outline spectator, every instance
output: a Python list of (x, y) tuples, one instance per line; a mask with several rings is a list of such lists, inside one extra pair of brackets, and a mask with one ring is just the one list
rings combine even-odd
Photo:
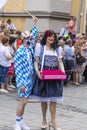
[(0, 46), (0, 81), (1, 87), (0, 92), (3, 93), (8, 93), (7, 89), (6, 91), (5, 88), (5, 82), (8, 71), (11, 64), (10, 61), (12, 58), (12, 57), (7, 47), (9, 43), (9, 41), (8, 37), (4, 36), (2, 39), (2, 44)]
[(4, 35), (8, 37), (9, 39), (10, 35), (10, 31), (9, 30), (5, 30), (4, 33)]
[(3, 20), (0, 26), (1, 31), (3, 32), (5, 29), (5, 25), (6, 27), (5, 21)]
[(11, 34), (14, 34), (14, 32), (16, 29), (15, 25), (12, 23), (10, 19), (8, 19), (7, 22), (8, 26), (7, 24), (7, 30), (9, 30)]
[[(83, 63), (82, 62), (78, 63), (78, 59), (76, 58), (81, 58), (78, 56), (82, 56), (82, 53), (81, 46), (76, 46), (75, 51), (74, 65), (73, 72), (73, 84), (79, 86), (80, 84), (78, 83), (82, 83), (81, 78), (79, 82), (79, 77), (82, 70), (82, 65)], [(82, 74), (81, 77), (82, 79)]]
[(16, 30), (16, 49), (17, 49), (22, 45), (22, 41), (21, 36), (22, 32), (18, 30), (17, 32)]
[(69, 33), (69, 32), (67, 27), (65, 27), (61, 29), (59, 34), (58, 37), (65, 37), (63, 36)]
[(75, 36), (77, 28), (77, 23), (76, 25), (77, 18), (73, 16), (69, 22), (67, 22), (69, 23), (64, 26), (67, 28), (68, 28), (69, 34), (72, 40), (76, 37)]
[(67, 78), (65, 82), (65, 86), (69, 86), (70, 84), (70, 80), (72, 72), (71, 71), (74, 65), (73, 57), (74, 59), (74, 53), (72, 49), (72, 40), (71, 39), (67, 39), (66, 43), (68, 44), (64, 47), (65, 59), (65, 67)]
[[(12, 88), (16, 88), (15, 87), (12, 83), (12, 79), (14, 75), (14, 59), (13, 58), (10, 60), (11, 64), (11, 65), (9, 69), (8, 74), (6, 78), (6, 82), (5, 86), (6, 90), (10, 91), (14, 89)], [(13, 57), (14, 57), (14, 54), (15, 52), (13, 48), (15, 40), (16, 40), (16, 38), (12, 36), (10, 36), (9, 40), (9, 44), (8, 49), (10, 53), (12, 56)]]
[(64, 50), (64, 41), (63, 40), (59, 40), (58, 43), (57, 51), (58, 53), (59, 58), (63, 60), (65, 55)]

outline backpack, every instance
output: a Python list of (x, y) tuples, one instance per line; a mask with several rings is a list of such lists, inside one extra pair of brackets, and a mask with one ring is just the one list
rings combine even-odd
[(82, 64), (85, 62), (85, 58), (82, 56), (80, 56), (82, 55), (78, 53), (77, 55), (76, 53), (76, 63), (81, 65)]

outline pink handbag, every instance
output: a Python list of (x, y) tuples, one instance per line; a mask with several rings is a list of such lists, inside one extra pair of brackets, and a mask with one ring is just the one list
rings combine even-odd
[(66, 78), (66, 74), (60, 70), (42, 70), (41, 75), (43, 80), (65, 80)]
[(44, 46), (44, 51), (42, 60), (41, 69), (41, 75), (43, 80), (65, 80), (66, 79), (66, 75), (63, 71), (59, 70), (45, 70), (43, 69), (44, 59), (45, 52), (45, 48)]

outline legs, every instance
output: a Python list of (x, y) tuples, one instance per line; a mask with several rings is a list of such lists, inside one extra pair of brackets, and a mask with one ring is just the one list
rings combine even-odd
[(73, 82), (75, 85), (79, 85), (79, 73), (77, 72), (73, 72)]
[(13, 130), (22, 130), (20, 129), (25, 130), (30, 130), (30, 128), (25, 125), (23, 121), (23, 118), (24, 110), (28, 100), (27, 98), (20, 98), (19, 101), (17, 109), (17, 111), (16, 116), (17, 114), (16, 120), (15, 129)]
[(11, 83), (11, 76), (7, 76), (6, 78), (5, 85), (5, 89), (8, 91), (13, 91), (14, 89), (9, 86), (13, 85)]
[[(54, 123), (56, 122), (56, 102), (51, 102), (50, 105), (50, 110), (51, 118), (51, 122)], [(43, 121), (43, 125), (47, 124), (46, 123), (46, 119), (47, 107), (47, 102), (42, 102), (41, 105), (42, 111)]]
[[(54, 128), (54, 130), (58, 130), (56, 123), (56, 102), (50, 102), (50, 107), (49, 105), (50, 108), (51, 120), (49, 124), (50, 127)], [(41, 103), (42, 113), (43, 119), (42, 126), (46, 126), (47, 122), (46, 120), (47, 106), (47, 102), (43, 102)], [(43, 127), (43, 130), (47, 129), (45, 128), (47, 127)]]
[(65, 85), (68, 85), (70, 81), (72, 71), (71, 73), (71, 71), (74, 65), (74, 61), (72, 60), (65, 60), (65, 67), (67, 79), (64, 81)]
[(56, 120), (56, 102), (51, 102), (50, 104), (50, 108), (51, 120), (49, 123), (49, 130), (50, 130), (51, 126), (54, 130), (61, 130), (61, 129), (57, 127)]
[(9, 92), (5, 90), (5, 82), (8, 71), (8, 69), (10, 68), (6, 67), (0, 65), (0, 79), (1, 87), (0, 92), (3, 93), (7, 93)]
[(43, 102), (41, 103), (42, 115), (43, 119), (42, 124), (42, 128), (43, 130), (46, 129), (47, 125), (46, 119), (47, 107), (47, 102)]
[(52, 124), (55, 124), (56, 122), (56, 102), (51, 102), (50, 104), (50, 108), (51, 120)]
[(24, 113), (24, 109), (26, 104), (27, 104), (28, 99), (26, 98), (21, 99), (20, 97), (17, 109), (17, 116), (18, 116), (22, 117)]

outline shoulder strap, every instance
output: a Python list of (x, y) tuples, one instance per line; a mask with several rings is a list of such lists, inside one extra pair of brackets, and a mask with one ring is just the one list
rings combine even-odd
[(44, 59), (45, 51), (45, 45), (43, 48), (43, 53), (41, 65), (41, 71), (42, 71), (44, 63)]
[(58, 52), (56, 47), (57, 59), (58, 57)]
[(41, 65), (42, 61), (43, 54), (44, 50), (44, 46), (42, 45), (41, 44), (40, 51), (40, 56), (39, 65)]

